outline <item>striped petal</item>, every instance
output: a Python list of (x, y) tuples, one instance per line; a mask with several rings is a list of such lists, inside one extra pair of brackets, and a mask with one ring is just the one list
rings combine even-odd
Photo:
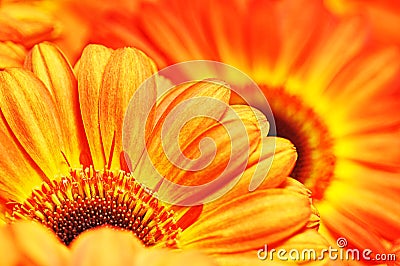
[(266, 243), (273, 244), (286, 238), (292, 235), (306, 224), (311, 213), (309, 197), (284, 189), (270, 189), (268, 190), (262, 190), (241, 196), (228, 202), (224, 203), (203, 215), (192, 225), (183, 232), (180, 239), (180, 246), (183, 248), (196, 248), (212, 254), (219, 253), (233, 253), (250, 251), (258, 248)]
[(90, 162), (87, 140), (85, 136), (79, 107), (77, 82), (72, 69), (62, 53), (53, 44), (47, 43), (42, 43), (34, 47), (27, 58), (25, 63), (25, 67), (32, 71), (45, 85), (48, 90), (55, 105), (56, 109), (54, 110), (57, 114), (59, 121), (63, 121), (60, 125), (65, 149), (65, 154), (71, 167), (80, 167), (81, 163), (81, 153), (84, 149), (86, 156), (86, 161), (82, 163), (87, 166)]
[[(108, 63), (105, 68), (100, 91), (99, 112), (100, 128), (104, 151), (108, 165), (113, 169), (121, 169), (122, 136), (124, 118), (131, 99), (141, 84), (148, 78), (155, 74), (157, 70), (153, 61), (142, 52), (133, 48), (119, 49), (112, 53)], [(130, 123), (143, 123), (143, 121), (152, 120), (154, 115), (147, 116), (146, 112), (147, 104), (156, 102), (156, 87), (149, 88), (147, 86), (139, 91), (138, 101), (133, 103), (137, 107), (130, 111), (134, 113), (135, 117), (131, 119)], [(134, 135), (130, 138), (136, 138)], [(132, 124), (131, 127), (136, 127)]]
[(22, 69), (15, 69), (11, 68), (0, 72), (0, 96), (1, 110), (7, 124), (22, 147), (26, 152), (47, 176), (53, 178), (53, 177), (68, 173), (68, 166), (64, 156), (66, 150), (60, 137), (61, 133), (60, 122), (54, 111), (56, 109), (55, 104), (52, 100), (49, 92), (41, 81), (35, 77), (32, 73)]
[(227, 193), (222, 196), (218, 199), (203, 206), (203, 213), (210, 211), (220, 205), (243, 195), (250, 193), (251, 183), (259, 172), (263, 178), (263, 181), (257, 189), (261, 189), (274, 188), (288, 180), (287, 178), (292, 170), (296, 160), (297, 154), (292, 143), (286, 139), (266, 137), (259, 144), (256, 151), (250, 156), (247, 168), (240, 178), (238, 183)]
[(76, 67), (77, 71), (78, 87), (80, 107), (85, 131), (87, 137), (94, 166), (98, 169), (102, 169), (105, 165), (105, 157), (102, 144), (99, 123), (100, 125), (99, 114), (99, 104), (100, 90), (103, 77), (104, 71), (112, 52), (112, 50), (100, 45), (90, 45), (85, 48), (79, 61), (79, 67)]
[(47, 178), (31, 158), (26, 153), (12, 133), (2, 117), (0, 121), (0, 150), (7, 151), (6, 155), (1, 156), (0, 165), (0, 174), (2, 178), (0, 180), (0, 220), (4, 220), (4, 216), (9, 206), (8, 203), (13, 202), (23, 202), (31, 193), (33, 187), (40, 185), (43, 180), (47, 180)]
[[(93, 158), (93, 162), (97, 168), (107, 167), (113, 169), (121, 169), (125, 160), (122, 155), (122, 136), (124, 117), (131, 99), (137, 89), (146, 79), (154, 74), (156, 70), (154, 63), (144, 54), (140, 51), (132, 48), (126, 48), (113, 51), (102, 46), (98, 45), (89, 45), (84, 51), (77, 67), (79, 97), (83, 120)], [(147, 96), (147, 100), (154, 98), (155, 103), (155, 93), (156, 89), (154, 86), (153, 91), (141, 91), (141, 96)], [(135, 103), (137, 108), (133, 115), (138, 114), (143, 116), (145, 112), (141, 106), (142, 103)], [(130, 121), (133, 122), (142, 123), (147, 117), (136, 117)], [(148, 106), (144, 103), (144, 107)]]

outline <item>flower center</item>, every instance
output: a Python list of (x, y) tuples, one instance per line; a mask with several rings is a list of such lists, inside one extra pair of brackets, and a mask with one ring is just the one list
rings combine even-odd
[(177, 224), (174, 216), (174, 212), (160, 202), (153, 194), (140, 184), (129, 174), (122, 171), (115, 173), (107, 170), (103, 171), (96, 171), (91, 168), (71, 170), (70, 175), (62, 178), (58, 181), (54, 180), (42, 184), (41, 189), (35, 189), (30, 197), (22, 204), (18, 203), (14, 205), (11, 215), (12, 221), (18, 219), (28, 219), (38, 221), (54, 231), (67, 246), (83, 231), (103, 225), (131, 231), (147, 246), (161, 245), (168, 246), (175, 246), (177, 238), (181, 230)]
[(278, 136), (289, 139), (296, 147), (298, 154), (298, 159), (291, 175), (312, 190), (314, 199), (321, 199), (326, 188), (329, 184), (333, 174), (335, 163), (335, 157), (333, 153), (333, 141), (328, 129), (324, 122), (316, 112), (304, 103), (299, 97), (289, 94), (282, 88), (272, 88), (262, 87), (274, 115), (276, 126)]

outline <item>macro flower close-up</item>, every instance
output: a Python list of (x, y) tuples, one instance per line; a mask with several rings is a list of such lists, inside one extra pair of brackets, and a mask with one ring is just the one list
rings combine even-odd
[[(298, 155), (292, 144), (286, 139), (267, 136), (269, 124), (265, 116), (248, 105), (229, 105), (230, 90), (225, 83), (199, 81), (178, 85), (157, 99), (156, 91), (157, 81), (151, 82), (157, 70), (152, 60), (139, 50), (131, 48), (113, 50), (100, 45), (87, 46), (74, 69), (54, 44), (43, 43), (33, 47), (25, 61), (24, 68), (6, 68), (0, 71), (1, 134), (0, 145), (5, 152), (1, 161), (0, 204), (2, 221), (8, 225), (2, 228), (2, 245), (17, 257), (1, 256), (2, 265), (16, 265), (9, 261), (32, 261), (31, 265), (54, 265), (51, 261), (43, 262), (43, 254), (57, 252), (52, 259), (60, 263), (76, 265), (106, 265), (118, 252), (119, 238), (136, 242), (132, 245), (142, 253), (153, 252), (139, 257), (146, 262), (159, 253), (172, 260), (185, 256), (185, 261), (192, 257), (190, 252), (207, 262), (214, 260), (220, 265), (256, 265), (263, 262), (258, 259), (256, 251), (267, 243), (272, 247), (324, 248), (327, 244), (317, 231), (319, 223), (318, 213), (312, 205), (309, 190), (289, 176)], [(143, 147), (137, 141), (141, 136), (139, 123), (145, 128), (144, 142), (153, 166), (168, 180), (183, 185), (197, 185), (217, 178), (232, 159), (231, 171), (221, 182), (228, 185), (237, 175), (242, 178), (225, 194), (213, 201), (195, 205), (168, 204), (158, 199), (157, 192), (165, 187), (162, 181), (149, 188), (136, 180), (139, 175), (150, 178), (151, 171), (142, 162)], [(168, 124), (166, 119), (176, 107), (192, 98), (197, 99), (202, 97), (206, 99), (200, 103), (219, 117), (218, 121), (204, 117), (196, 117), (183, 125), (178, 138), (161, 138), (162, 128)], [(174, 140), (178, 142), (183, 154), (190, 159), (215, 155), (206, 168), (196, 173), (170, 164), (162, 148), (171, 147)], [(248, 187), (250, 179), (260, 168), (265, 179), (257, 190), (250, 193)], [(243, 154), (230, 154), (233, 145), (248, 149), (248, 157), (243, 158)], [(200, 144), (203, 138), (213, 138), (217, 152)], [(143, 101), (130, 103), (131, 97), (140, 93)], [(29, 245), (45, 241), (46, 245), (37, 250)], [(150, 85), (139, 91), (140, 84), (147, 79)], [(156, 103), (147, 114), (144, 110), (151, 101)], [(97, 243), (104, 259), (97, 259), (96, 248)], [(215, 193), (224, 186), (214, 186), (209, 194)], [(122, 137), (124, 129), (129, 137), (125, 144)], [(212, 99), (216, 99), (225, 105), (214, 105)], [(190, 194), (180, 195), (184, 199), (196, 196)], [(97, 229), (103, 225), (114, 230)], [(127, 256), (132, 256), (132, 250), (127, 249)], [(183, 255), (172, 250), (184, 250)], [(129, 115), (124, 115), (128, 109), (133, 112)], [(25, 221), (38, 222), (40, 226)], [(21, 245), (25, 236), (27, 243)]]
[[(138, 47), (154, 57), (157, 64), (163, 66), (194, 59), (205, 59), (219, 61), (229, 64), (248, 74), (262, 89), (271, 107), (277, 127), (277, 135), (292, 140), (300, 156), (291, 175), (311, 189), (315, 204), (321, 215), (321, 232), (333, 245), (338, 237), (345, 237), (349, 242), (349, 248), (372, 249), (376, 254), (388, 252), (393, 242), (400, 238), (399, 216), (400, 164), (400, 122), (398, 112), (400, 105), (400, 54), (397, 45), (377, 45), (375, 30), (364, 16), (334, 16), (321, 1), (223, 1), (193, 1), (189, 3), (177, 0), (142, 3), (134, 20), (142, 42), (146, 44)], [(379, 22), (383, 25), (386, 21), (382, 18)]]
[(400, 38), (400, 4), (391, 0), (113, 0), (0, 0), (0, 145), (2, 153), (0, 163), (0, 265), (200, 265), (397, 265), (399, 260), (400, 226)]

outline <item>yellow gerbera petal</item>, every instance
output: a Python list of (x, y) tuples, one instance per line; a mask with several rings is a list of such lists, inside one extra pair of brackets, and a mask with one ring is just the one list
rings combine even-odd
[[(25, 63), (25, 67), (33, 72), (46, 86), (55, 105), (59, 121), (62, 121), (61, 125), (63, 137), (65, 141), (65, 154), (71, 167), (75, 168), (81, 165), (81, 159), (83, 159), (83, 164), (87, 166), (90, 162), (90, 158), (86, 138), (84, 133), (81, 115), (79, 107), (78, 96), (77, 82), (73, 72), (69, 64), (66, 60), (63, 54), (59, 51), (57, 47), (49, 43), (42, 43), (34, 47), (27, 58)], [(81, 158), (81, 152), (85, 152), (85, 158)]]
[(84, 126), (92, 157), (94, 166), (101, 169), (105, 166), (106, 158), (103, 149), (99, 124), (100, 124), (99, 115), (99, 104), (100, 90), (103, 78), (104, 70), (112, 53), (112, 50), (103, 46), (97, 45), (89, 45), (84, 50), (80, 59), (77, 71), (78, 86), (80, 107)]
[(196, 222), (182, 233), (179, 245), (183, 248), (198, 248), (212, 254), (219, 253), (232, 253), (243, 252), (256, 249), (264, 242), (272, 244), (291, 235), (304, 226), (307, 222), (311, 213), (310, 204), (308, 197), (285, 189), (271, 189), (267, 190), (262, 190), (238, 197), (215, 208), (199, 218)]
[(0, 174), (2, 178), (0, 181), (0, 199), (1, 209), (0, 220), (3, 220), (7, 207), (13, 208), (10, 204), (12, 201), (23, 202), (31, 193), (33, 187), (40, 185), (43, 180), (49, 180), (37, 166), (33, 160), (29, 157), (13, 135), (11, 133), (3, 117), (0, 121), (0, 149), (7, 152), (7, 154), (3, 154), (0, 161)]
[(52, 111), (56, 108), (48, 91), (40, 80), (39, 80), (30, 72), (20, 69), (7, 69), (0, 72), (0, 96), (1, 110), (8, 125), (21, 145), (29, 155), (47, 176), (58, 176), (63, 173), (68, 173), (68, 166), (63, 156), (65, 150), (63, 142), (59, 120)]
[[(114, 51), (110, 57), (109, 61), (104, 70), (102, 84), (100, 89), (99, 110), (100, 128), (104, 152), (106, 156), (106, 160), (111, 169), (121, 169), (122, 138), (122, 126), (124, 121), (124, 117), (130, 100), (135, 92), (144, 81), (155, 73), (157, 69), (153, 61), (142, 52), (136, 49), (130, 48), (125, 48)], [(156, 86), (148, 90), (138, 92), (147, 96), (144, 100), (152, 101), (152, 95), (155, 103), (156, 90)], [(151, 112), (149, 117), (136, 117), (134, 121), (138, 121), (142, 122), (150, 119), (151, 122), (152, 118)], [(137, 115), (143, 115), (144, 112), (137, 110)]]

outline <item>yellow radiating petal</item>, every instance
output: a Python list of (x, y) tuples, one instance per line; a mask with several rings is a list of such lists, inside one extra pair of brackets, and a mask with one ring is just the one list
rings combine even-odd
[[(124, 117), (131, 99), (135, 92), (145, 80), (155, 74), (157, 70), (153, 61), (142, 52), (133, 48), (117, 49), (111, 56), (108, 63), (105, 68), (99, 96), (99, 114), (100, 128), (103, 147), (107, 162), (112, 169), (120, 169), (122, 146), (122, 128), (124, 121)], [(139, 107), (133, 122), (142, 123), (148, 119), (152, 121), (154, 114), (150, 113), (149, 117), (142, 117), (146, 113), (140, 109), (140, 105), (151, 101), (155, 102), (156, 92), (155, 83), (153, 88), (147, 88), (138, 92), (145, 96), (143, 102), (134, 103)], [(81, 62), (80, 68), (83, 67)]]
[[(331, 235), (345, 237), (350, 245), (360, 249), (364, 249), (367, 248), (372, 250), (375, 254), (379, 253), (381, 254), (386, 252), (386, 248), (384, 245), (381, 237), (375, 233), (375, 230), (371, 230), (368, 220), (362, 220), (352, 214), (342, 210), (338, 210), (333, 206), (327, 202), (325, 203), (318, 203), (316, 205), (320, 212), (322, 218), (321, 229), (325, 231), (327, 228)], [(329, 217), (329, 219), (324, 219), (324, 217)], [(336, 243), (330, 243), (333, 245)]]
[(34, 47), (27, 58), (25, 63), (25, 67), (32, 71), (46, 86), (55, 104), (57, 114), (60, 121), (62, 121), (61, 126), (63, 141), (65, 149), (65, 154), (71, 166), (75, 168), (81, 166), (80, 158), (83, 151), (86, 155), (86, 162), (83, 162), (84, 165), (89, 165), (89, 153), (86, 138), (83, 127), (81, 115), (79, 107), (77, 82), (70, 65), (58, 48), (52, 44), (48, 43), (42, 43)]
[[(374, 235), (381, 236), (391, 241), (400, 238), (400, 229), (397, 222), (400, 220), (400, 207), (398, 204), (400, 197), (396, 192), (399, 188), (395, 181), (388, 187), (384, 187), (375, 185), (375, 190), (362, 190), (352, 191), (351, 195), (348, 191), (351, 191), (353, 181), (350, 180), (334, 181), (325, 193), (324, 199), (328, 202), (339, 212), (349, 219), (355, 218), (356, 220), (367, 221), (369, 226), (373, 226), (374, 230), (370, 235)], [(388, 179), (385, 181), (390, 182), (390, 175), (385, 175), (383, 171), (379, 176), (382, 179)], [(369, 182), (369, 177), (363, 177), (363, 182)], [(398, 173), (393, 175), (394, 179), (398, 179)], [(356, 174), (352, 179), (359, 177)], [(370, 174), (374, 174), (372, 170)], [(324, 202), (321, 203), (325, 206)]]
[(347, 64), (347, 62), (357, 55), (364, 44), (367, 32), (362, 20), (358, 18), (354, 18), (354, 19), (340, 23), (333, 29), (326, 31), (326, 37), (320, 39), (321, 41), (314, 44), (314, 48), (307, 58), (307, 61), (304, 65), (289, 81), (288, 87), (291, 87), (292, 82), (296, 83), (299, 82), (303, 88), (307, 88), (307, 90), (298, 90), (297, 92), (303, 94), (306, 100), (309, 100), (312, 104), (316, 95), (322, 94), (337, 73)]
[(0, 264), (6, 266), (18, 265), (47, 266), (56, 266), (69, 265), (69, 251), (56, 237), (53, 233), (43, 226), (33, 222), (18, 222), (14, 224), (0, 227)]
[[(261, 36), (263, 36), (261, 41), (255, 40), (256, 51), (260, 52), (263, 51), (262, 44), (267, 42), (271, 39), (271, 35), (280, 39), (280, 48), (279, 52), (276, 56), (276, 63), (272, 65), (272, 70), (264, 69), (261, 60), (259, 62), (259, 68), (254, 68), (252, 76), (258, 84), (268, 84), (272, 87), (276, 86), (278, 87), (285, 83), (292, 70), (297, 68), (297, 64), (302, 60), (302, 55), (310, 46), (317, 42), (318, 38), (326, 32), (326, 28), (329, 21), (327, 21), (327, 13), (320, 1), (300, 0), (295, 1), (283, 1), (279, 2), (278, 6), (271, 10), (279, 14), (273, 17), (277, 19), (280, 29), (269, 28), (267, 34), (262, 30)], [(251, 10), (259, 10), (255, 1), (255, 5)], [(258, 13), (263, 14), (263, 12), (253, 12), (249, 11), (249, 14)], [(280, 16), (281, 12), (285, 12), (286, 16)], [(253, 57), (258, 57), (255, 51)], [(251, 25), (250, 27), (260, 27), (259, 25), (255, 26)], [(274, 50), (270, 50), (269, 53), (274, 53)], [(273, 58), (273, 54), (268, 56)], [(301, 16), (297, 15), (301, 12)]]
[(268, 190), (262, 190), (239, 197), (229, 202), (225, 203), (201, 216), (197, 221), (183, 232), (181, 236), (179, 245), (183, 248), (197, 248), (212, 254), (219, 253), (233, 253), (249, 251), (260, 247), (265, 243), (272, 244), (282, 240), (292, 235), (301, 228), (305, 226), (311, 214), (310, 203), (308, 197), (285, 189), (270, 189)]
[(56, 107), (43, 83), (35, 77), (32, 73), (22, 69), (10, 68), (0, 72), (0, 96), (1, 110), (8, 125), (23, 148), (48, 177), (52, 177), (68, 173), (68, 167), (62, 153), (66, 151), (62, 144), (60, 124), (59, 120), (54, 111)]
[(103, 149), (100, 131), (99, 110), (99, 101), (101, 84), (103, 79), (104, 70), (112, 52), (112, 50), (100, 45), (90, 45), (85, 48), (79, 61), (79, 67), (77, 71), (79, 98), (80, 105), (83, 122), (91, 153), (94, 165), (96, 169), (102, 169), (105, 165), (105, 157)]
[[(202, 38), (199, 40), (193, 40), (192, 36), (204, 36), (203, 32), (198, 34), (194, 34), (201, 28), (196, 25), (187, 29), (183, 27), (179, 27), (180, 23), (179, 18), (174, 13), (169, 10), (161, 8), (154, 8), (151, 3), (144, 3), (139, 7), (142, 13), (156, 18), (150, 21), (141, 21), (138, 23), (142, 24), (142, 28), (158, 43), (163, 50), (165, 50), (167, 55), (171, 55), (180, 62), (189, 60), (189, 58), (194, 59), (213, 59), (213, 58), (201, 56), (205, 50), (201, 47), (209, 47), (210, 43), (206, 38)], [(156, 59), (162, 57), (161, 53), (157, 53)], [(201, 5), (208, 5), (210, 4), (203, 1)], [(175, 47), (175, 49), (166, 49), (168, 47)], [(142, 41), (142, 38), (138, 39)], [(159, 66), (163, 68), (163, 65)], [(211, 7), (209, 10), (212, 11)]]

